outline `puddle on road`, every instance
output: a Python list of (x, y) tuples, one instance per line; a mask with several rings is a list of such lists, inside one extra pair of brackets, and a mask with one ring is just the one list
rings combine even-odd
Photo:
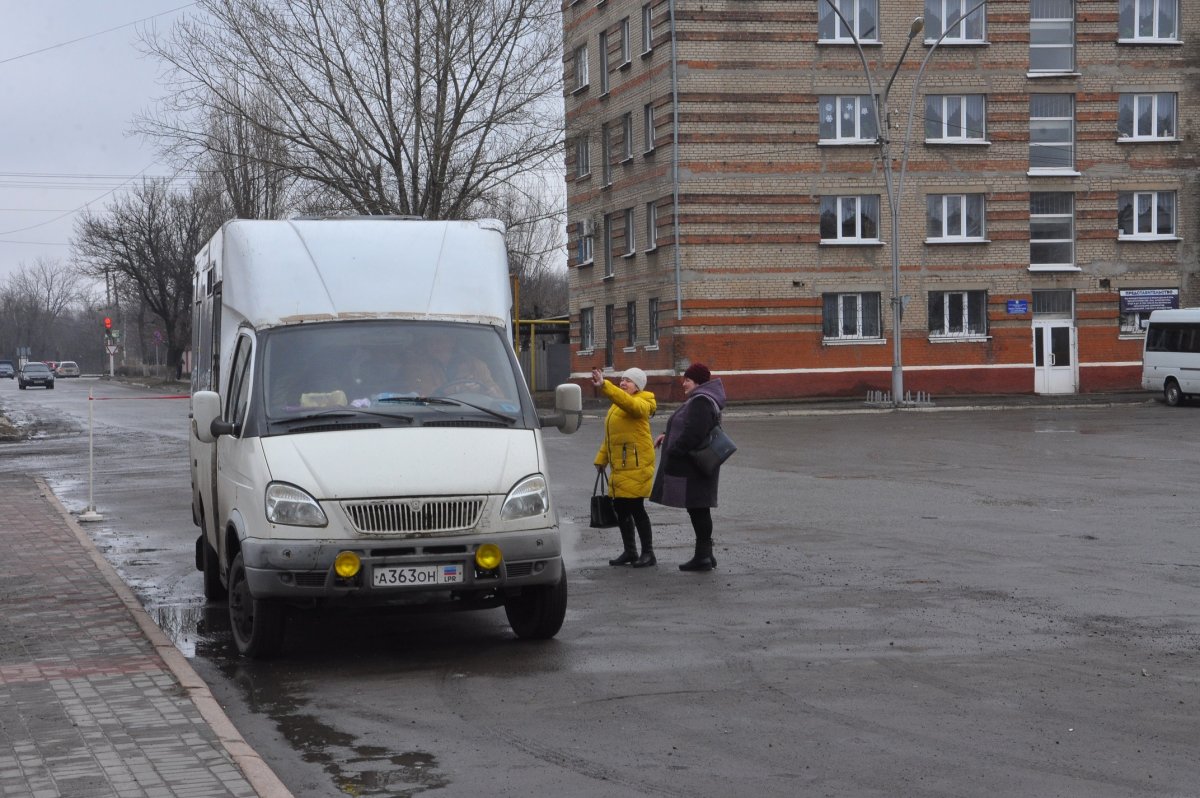
[(289, 669), (287, 662), (263, 663), (244, 660), (232, 654), (232, 643), (226, 604), (208, 604), (201, 599), (191, 603), (157, 605), (146, 609), (157, 624), (188, 659), (201, 658), (213, 664), (244, 696), (249, 711), (269, 718), (286, 740), (289, 748), (298, 752), (303, 760), (322, 767), (339, 794), (364, 798), (410, 798), (428, 790), (447, 786), (451, 782), (439, 769), (436, 757), (427, 752), (415, 751), (397, 753), (376, 745), (356, 744), (356, 737), (324, 723), (314, 715), (303, 711), (306, 701), (299, 696), (300, 691), (283, 676)]

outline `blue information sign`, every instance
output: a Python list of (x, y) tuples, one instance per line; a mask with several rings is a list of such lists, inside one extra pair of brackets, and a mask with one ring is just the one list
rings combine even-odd
[(1022, 300), (1007, 300), (1007, 314), (1025, 314), (1029, 312), (1028, 300), (1020, 299)]

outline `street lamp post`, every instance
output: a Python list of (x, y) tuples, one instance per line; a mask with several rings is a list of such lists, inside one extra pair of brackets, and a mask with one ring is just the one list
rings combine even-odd
[(924, 28), (924, 17), (913, 18), (905, 45), (882, 91), (876, 92), (872, 73), (855, 30), (842, 14), (835, 0), (825, 0), (850, 36), (859, 55), (876, 115), (879, 148), (890, 212), (891, 239), (889, 243), (891, 256), (893, 357), (892, 372), (892, 402), (894, 407), (901, 407), (904, 401), (901, 326), (903, 307), (903, 298), (900, 292), (900, 246), (899, 221), (904, 179), (908, 160), (915, 107), (918, 99), (917, 93), (926, 67), (933, 53), (946, 37), (987, 4), (982, 0), (952, 24), (948, 25), (932, 45), (923, 60), (913, 83), (904, 138), (899, 183), (894, 182), (892, 159), (890, 153), (888, 102), (890, 91), (913, 40)]

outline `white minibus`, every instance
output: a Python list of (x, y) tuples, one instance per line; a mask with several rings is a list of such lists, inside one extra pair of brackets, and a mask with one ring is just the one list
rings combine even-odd
[(1200, 308), (1153, 310), (1149, 319), (1144, 345), (1142, 386), (1145, 390), (1162, 391), (1166, 405), (1177, 406), (1187, 396), (1200, 393)]

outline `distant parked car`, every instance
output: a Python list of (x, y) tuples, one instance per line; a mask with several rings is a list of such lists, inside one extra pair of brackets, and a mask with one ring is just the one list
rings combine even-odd
[(72, 377), (80, 377), (81, 373), (78, 364), (73, 361), (63, 361), (58, 364), (54, 371), (56, 376), (65, 378)]
[(15, 371), (13, 365), (10, 361), (0, 361), (0, 378), (7, 378), (11, 379), (15, 377)]
[(39, 385), (49, 389), (54, 389), (55, 375), (44, 362), (29, 361), (22, 366), (18, 374), (18, 383), (19, 389), (23, 390), (32, 385)]

